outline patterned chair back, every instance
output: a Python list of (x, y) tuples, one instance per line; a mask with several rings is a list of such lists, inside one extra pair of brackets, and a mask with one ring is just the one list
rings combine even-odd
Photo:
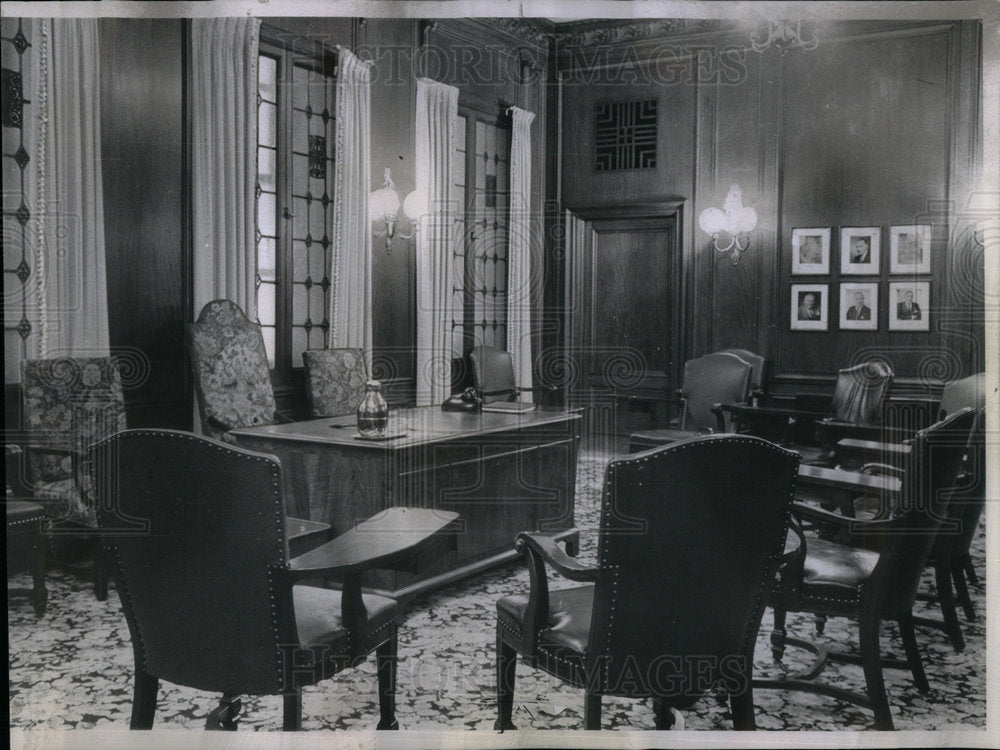
[(205, 305), (196, 322), (188, 326), (188, 343), (192, 365), (194, 385), (204, 434), (219, 439), (228, 439), (227, 431), (237, 428), (274, 422), (276, 406), (263, 339), (259, 326), (249, 321), (243, 311), (231, 300), (219, 299)]
[[(27, 451), (32, 484), (37, 496), (43, 486), (53, 490), (59, 484), (65, 485), (64, 490), (53, 493), (68, 507), (49, 512), (91, 526), (95, 525), (94, 509), (87, 489), (75, 486), (73, 459), (67, 450), (82, 457), (90, 445), (126, 429), (125, 407), (120, 376), (116, 360), (112, 357), (68, 358), (28, 360), (24, 362), (22, 379), (25, 424), (32, 437), (32, 444), (40, 449)], [(60, 453), (46, 452), (46, 448), (60, 449)]]
[(306, 375), (306, 389), (309, 412), (312, 417), (329, 417), (353, 414), (364, 396), (368, 373), (364, 352), (360, 349), (342, 348), (308, 350), (303, 353)]

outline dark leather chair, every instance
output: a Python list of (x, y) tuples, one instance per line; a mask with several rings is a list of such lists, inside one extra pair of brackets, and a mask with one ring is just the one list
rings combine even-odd
[[(797, 501), (792, 512), (804, 522), (840, 529), (844, 541), (802, 536), (798, 557), (786, 564), (770, 603), (774, 610), (773, 655), (780, 661), (787, 644), (811, 649), (818, 657), (807, 669), (787, 679), (754, 681), (755, 687), (807, 690), (872, 708), (877, 729), (894, 729), (890, 707), (884, 688), (883, 667), (909, 668), (918, 689), (926, 693), (929, 689), (915, 635), (912, 609), (923, 568), (943, 524), (948, 518), (949, 493), (961, 469), (966, 443), (978, 415), (968, 408), (917, 434), (912, 445), (901, 480), (886, 480), (886, 489), (893, 497), (891, 518), (863, 521)], [(866, 679), (866, 695), (811, 680), (822, 672), (827, 659), (857, 661), (859, 657), (818, 647), (806, 641), (786, 636), (785, 619), (788, 611), (854, 618), (859, 621), (860, 659)], [(907, 656), (906, 662), (881, 658), (879, 634), (881, 620), (896, 620)], [(834, 480), (844, 484), (850, 483), (852, 472), (833, 472), (841, 475)]]
[(753, 368), (749, 363), (734, 354), (717, 352), (685, 362), (681, 387), (677, 392), (681, 415), (666, 429), (645, 430), (630, 434), (629, 450), (635, 452), (713, 432), (728, 432), (729, 428), (724, 415), (717, 407), (723, 403), (745, 403), (749, 394)]
[(718, 353), (731, 354), (738, 357), (748, 363), (751, 367), (750, 398), (751, 405), (758, 405), (764, 398), (764, 392), (766, 384), (766, 358), (750, 350), (740, 348), (720, 349)]
[[(755, 437), (722, 435), (697, 438), (610, 462), (605, 475), (596, 567), (586, 567), (565, 554), (549, 537), (524, 531), (515, 542), (528, 563), (531, 591), (498, 600), (497, 645), (498, 730), (511, 729), (516, 658), (585, 690), (584, 722), (587, 729), (599, 729), (601, 696), (654, 697), (657, 728), (670, 726), (673, 708), (688, 708), (705, 692), (720, 684), (730, 698), (735, 729), (754, 729), (754, 707), (750, 684), (754, 646), (767, 592), (783, 555), (798, 456)], [(571, 581), (588, 585), (549, 591), (546, 564)], [(731, 481), (734, 468), (739, 466), (740, 482)]]
[(28, 568), (32, 576), (32, 589), (26, 591), (18, 589), (8, 589), (8, 600), (17, 596), (26, 595), (30, 598), (37, 616), (41, 617), (45, 614), (48, 595), (45, 581), (46, 571), (46, 562), (43, 530), (49, 519), (43, 507), (36, 503), (8, 499), (5, 504), (7, 520), (6, 538), (7, 546), (6, 558), (8, 575), (24, 568)]
[[(949, 516), (955, 523), (942, 525), (929, 561), (934, 566), (937, 595), (917, 595), (923, 599), (937, 599), (942, 611), (942, 620), (917, 618), (917, 623), (938, 627), (947, 633), (957, 651), (964, 651), (964, 639), (956, 608), (956, 600), (962, 607), (967, 620), (973, 621), (976, 616), (967, 587), (967, 581), (978, 585), (978, 577), (972, 563), (969, 550), (985, 505), (985, 424), (982, 415), (971, 435), (963, 465), (949, 504)], [(897, 474), (910, 451), (910, 443), (890, 443), (844, 439), (837, 444), (837, 452), (842, 461), (869, 459), (861, 467), (862, 472)], [(983, 372), (944, 385), (941, 398), (935, 409), (939, 421), (963, 408), (971, 408), (981, 413), (985, 406), (985, 382)], [(870, 517), (888, 517), (891, 508), (877, 507), (871, 508), (855, 507), (855, 515), (864, 515), (867, 510)]]
[[(130, 530), (104, 536), (134, 648), (135, 674), (131, 729), (152, 728), (160, 679), (223, 695), (223, 701), (207, 721), (208, 728), (235, 729), (241, 694), (284, 696), (284, 730), (301, 729), (301, 689), (363, 662), (373, 650), (377, 656), (381, 729), (398, 729), (394, 713), (398, 609), (394, 599), (361, 593), (361, 573), (374, 567), (391, 567), (417, 554), (451, 531), (458, 514), (424, 509), (391, 508), (320, 547), (289, 560), (282, 467), (277, 459), (193, 434), (166, 430), (131, 430), (106, 439), (92, 448), (100, 526), (120, 530), (127, 521)], [(299, 584), (302, 580), (342, 575), (342, 591)]]
[(56, 555), (61, 555), (71, 539), (82, 539), (90, 546), (94, 559), (95, 592), (99, 601), (107, 597), (107, 578), (96, 531), (95, 501), (86, 466), (86, 450), (88, 445), (124, 429), (126, 425), (124, 398), (117, 361), (112, 357), (57, 358), (24, 361), (22, 385), (25, 424), (29, 438), (25, 446), (27, 485), (35, 502), (42, 506), (51, 519), (46, 531)]
[[(259, 326), (249, 321), (243, 311), (231, 300), (219, 299), (208, 303), (203, 307), (197, 322), (188, 325), (188, 343), (192, 366), (194, 388), (200, 416), (202, 432), (210, 437), (227, 442), (234, 442), (228, 431), (241, 427), (291, 421), (277, 411), (262, 334)], [(302, 549), (326, 541), (331, 533), (329, 524), (306, 519), (288, 518), (293, 546)]]
[(310, 417), (332, 417), (355, 413), (365, 394), (368, 377), (368, 368), (362, 349), (344, 348), (306, 350), (303, 354), (306, 377), (306, 393)]
[(485, 404), (500, 401), (518, 401), (522, 393), (546, 392), (554, 393), (558, 390), (553, 386), (541, 385), (530, 387), (521, 387), (516, 383), (512, 355), (508, 352), (494, 347), (482, 345), (473, 348), (469, 356), (472, 366), (473, 384)]
[[(885, 362), (869, 361), (838, 371), (833, 394), (826, 409), (819, 407), (811, 400), (797, 398), (795, 407), (752, 406), (738, 403), (724, 403), (721, 409), (732, 416), (735, 432), (754, 434), (785, 444), (797, 444), (805, 462), (826, 465), (832, 464), (834, 445), (843, 438), (875, 439), (879, 436), (883, 405), (894, 377), (893, 369)], [(814, 438), (820, 447), (814, 450), (800, 441)]]

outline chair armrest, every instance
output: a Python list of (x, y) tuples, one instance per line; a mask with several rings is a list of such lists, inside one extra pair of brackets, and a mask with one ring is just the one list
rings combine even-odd
[(872, 475), (895, 476), (893, 477), (901, 478), (905, 470), (900, 467), (878, 462), (871, 462), (863, 465), (860, 469), (860, 473)]
[(276, 409), (274, 413), (273, 419), (276, 424), (283, 424), (292, 423), (296, 421), (292, 416), (286, 413)]
[(845, 438), (838, 441), (836, 448), (838, 456), (877, 459), (887, 458), (891, 460), (896, 459), (902, 459), (909, 455), (911, 449), (908, 444), (851, 438)]
[(727, 426), (725, 422), (725, 412), (732, 414), (732, 408), (737, 407), (750, 406), (746, 403), (734, 404), (730, 404), (714, 403), (711, 408), (712, 413), (716, 416), (716, 433), (727, 433)]
[(230, 431), (236, 428), (236, 426), (224, 422), (212, 415), (208, 415), (206, 418), (206, 422), (218, 431), (225, 433)]
[(584, 582), (591, 582), (596, 581), (599, 572), (598, 568), (581, 565), (578, 561), (568, 555), (551, 536), (536, 532), (520, 532), (517, 537), (515, 543), (515, 548), (522, 553), (527, 550), (537, 555), (561, 575), (570, 580)]
[(394, 506), (370, 518), (332, 540), (289, 561), (288, 574), (292, 580), (330, 576), (336, 574), (351, 576), (370, 569), (390, 567), (399, 564), (436, 538), (457, 531), (459, 514), (452, 512)]
[(864, 425), (856, 423), (836, 420), (829, 418), (816, 421), (817, 433), (825, 433), (828, 443), (834, 443), (845, 437), (852, 437), (856, 439), (875, 441), (881, 439), (883, 432), (881, 425)]
[(859, 494), (872, 493), (886, 493), (891, 496), (899, 493), (901, 484), (900, 479), (893, 477), (877, 476), (856, 472), (809, 465), (800, 463), (797, 479), (798, 485), (830, 489), (853, 491)]
[(836, 527), (847, 534), (851, 545), (879, 551), (885, 548), (886, 544), (899, 533), (898, 525), (893, 519), (860, 520), (797, 501), (792, 503), (792, 512), (799, 520), (829, 527)]

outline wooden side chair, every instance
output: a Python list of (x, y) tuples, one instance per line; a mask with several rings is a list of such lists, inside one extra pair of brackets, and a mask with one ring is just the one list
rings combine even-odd
[[(902, 479), (886, 478), (883, 489), (891, 496), (892, 516), (884, 519), (864, 521), (797, 501), (792, 512), (801, 520), (826, 528), (838, 528), (845, 541), (802, 536), (797, 558), (786, 565), (771, 602), (775, 614), (771, 648), (776, 661), (782, 659), (786, 645), (802, 646), (816, 654), (815, 662), (801, 672), (784, 679), (755, 681), (755, 687), (801, 690), (822, 694), (872, 709), (877, 730), (894, 729), (889, 701), (884, 688), (883, 667), (910, 669), (916, 686), (922, 693), (929, 690), (915, 634), (912, 610), (921, 574), (942, 524), (948, 521), (949, 492), (957, 478), (977, 412), (967, 408), (917, 434), (906, 461)], [(786, 635), (785, 620), (788, 611), (813, 613), (824, 617), (847, 616), (859, 622), (860, 654), (843, 653)], [(822, 672), (828, 659), (862, 663), (866, 685), (865, 694), (815, 680)], [(897, 621), (907, 657), (905, 661), (882, 659), (879, 641), (880, 624), (884, 619)], [(831, 470), (830, 481), (843, 486), (862, 474)]]
[(309, 412), (311, 417), (329, 417), (354, 414), (365, 394), (369, 371), (362, 349), (344, 348), (308, 350), (302, 354), (306, 373), (306, 390)]
[[(766, 597), (784, 554), (798, 455), (755, 437), (724, 435), (692, 439), (610, 462), (605, 475), (596, 567), (586, 567), (567, 555), (547, 536), (526, 532), (517, 535), (516, 547), (523, 553), (530, 573), (531, 591), (503, 597), (497, 603), (497, 730), (511, 729), (517, 654), (526, 663), (585, 690), (584, 723), (587, 729), (599, 729), (602, 695), (654, 699), (657, 728), (670, 728), (674, 710), (692, 706), (704, 692), (720, 686), (729, 696), (735, 729), (755, 728), (751, 679), (754, 646)], [(546, 565), (577, 585), (550, 591)], [(740, 481), (733, 482), (734, 467), (739, 467)]]
[(56, 549), (66, 540), (83, 538), (91, 548), (94, 559), (95, 594), (100, 601), (107, 597), (107, 577), (96, 530), (95, 500), (86, 465), (86, 450), (90, 444), (124, 429), (126, 425), (124, 398), (117, 362), (113, 357), (65, 358), (25, 360), (22, 381), (25, 424), (29, 438), (25, 446), (28, 486), (35, 502), (43, 507), (51, 520), (46, 531)]
[[(395, 692), (398, 608), (395, 599), (361, 593), (361, 574), (370, 568), (404, 565), (443, 536), (453, 535), (457, 514), (427, 509), (391, 508), (306, 554), (290, 559), (282, 468), (277, 459), (194, 434), (167, 430), (130, 430), (104, 440), (91, 449), (100, 525), (119, 530), (121, 519), (129, 519), (132, 529), (104, 535), (133, 645), (135, 669), (131, 729), (152, 728), (160, 679), (223, 695), (219, 706), (208, 716), (207, 729), (236, 729), (241, 695), (283, 695), (283, 729), (301, 730), (302, 710), (301, 689), (362, 663), (372, 651), (376, 653), (380, 714), (378, 729), (396, 729)], [(343, 582), (340, 591), (300, 584), (302, 580), (339, 576)]]

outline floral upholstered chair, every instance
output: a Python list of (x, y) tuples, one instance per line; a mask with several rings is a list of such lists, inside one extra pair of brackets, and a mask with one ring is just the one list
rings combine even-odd
[(90, 473), (85, 465), (86, 452), (90, 445), (126, 429), (126, 420), (121, 381), (116, 360), (111, 357), (27, 360), (24, 364), (23, 375), (24, 420), (31, 439), (26, 447), (28, 483), (35, 500), (52, 520), (49, 529), (58, 536), (85, 535), (94, 545), (96, 595), (103, 600), (107, 594), (107, 581), (98, 538), (89, 531), (96, 528), (96, 515)]
[(232, 442), (228, 432), (235, 428), (278, 422), (274, 397), (263, 339), (259, 326), (249, 321), (243, 311), (233, 301), (221, 299), (206, 303), (196, 322), (189, 326), (189, 349), (192, 363), (194, 384), (204, 435)]
[(334, 348), (318, 350), (306, 350), (303, 355), (306, 372), (306, 389), (310, 415), (314, 417), (332, 417), (354, 413), (365, 394), (365, 389), (368, 378), (367, 365), (362, 349)]
[(46, 507), (48, 514), (59, 521), (92, 528), (97, 527), (88, 474), (82, 464), (89, 445), (126, 429), (124, 402), (118, 368), (113, 357), (97, 358), (68, 358), (29, 360), (24, 363), (23, 384), (25, 422), (32, 439), (27, 454), (30, 483), (37, 501)]

